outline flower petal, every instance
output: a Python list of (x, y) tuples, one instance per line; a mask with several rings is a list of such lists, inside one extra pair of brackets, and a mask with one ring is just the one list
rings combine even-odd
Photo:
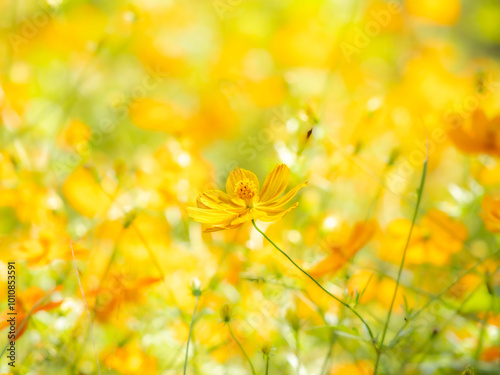
[(245, 208), (244, 202), (241, 200), (232, 199), (229, 195), (221, 191), (215, 190), (211, 190), (202, 194), (197, 200), (197, 204), (199, 208), (209, 208), (219, 210), (226, 210), (232, 212), (236, 212), (240, 211)]
[(275, 209), (280, 207), (284, 205), (290, 201), (297, 193), (299, 190), (307, 185), (307, 182), (304, 182), (296, 187), (280, 198), (273, 201), (269, 201), (264, 203), (260, 202), (256, 205), (257, 208), (262, 210), (265, 209)]
[(187, 209), (190, 217), (197, 221), (201, 223), (215, 225), (223, 225), (228, 223), (238, 217), (238, 214), (221, 210), (208, 209), (198, 208), (193, 208), (191, 207)]
[(290, 171), (286, 164), (280, 164), (275, 167), (267, 176), (263, 184), (262, 190), (260, 194), (260, 201), (264, 203), (269, 201), (277, 197), (283, 193), (289, 181)]
[(377, 226), (375, 220), (371, 220), (364, 222), (359, 222), (355, 224), (352, 230), (348, 240), (345, 246), (344, 253), (347, 257), (351, 258), (362, 248), (369, 242), (376, 232)]
[(261, 219), (261, 220), (267, 215), (264, 212), (253, 209), (249, 209), (247, 212), (242, 215), (241, 215), (236, 219), (231, 222), (231, 225), (236, 225), (244, 223), (253, 220)]
[(255, 174), (247, 170), (236, 167), (236, 169), (230, 173), (226, 183), (226, 190), (227, 194), (231, 197), (235, 197), (234, 191), (236, 186), (238, 182), (243, 180), (248, 179), (254, 182), (257, 192), (259, 192), (260, 188), (259, 180)]
[(315, 264), (308, 272), (312, 276), (316, 278), (321, 277), (327, 274), (334, 273), (341, 269), (344, 264), (349, 260), (347, 258), (339, 257), (336, 255), (329, 255), (322, 260)]
[(298, 202), (286, 210), (270, 208), (258, 208), (257, 211), (262, 211), (268, 215), (258, 218), (262, 221), (267, 222), (271, 222), (276, 221), (282, 218), (290, 211), (294, 209), (298, 206)]
[(224, 230), (228, 230), (237, 228), (241, 226), (243, 224), (240, 224), (236, 225), (229, 225), (221, 227), (219, 226), (209, 227), (204, 229), (203, 232), (208, 233), (220, 231)]

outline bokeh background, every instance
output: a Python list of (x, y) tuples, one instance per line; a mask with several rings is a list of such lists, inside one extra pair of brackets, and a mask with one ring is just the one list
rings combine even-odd
[[(230, 306), (234, 315), (230, 326), (259, 374), (266, 370), (261, 348), (272, 346), (269, 374), (372, 374), (376, 356), (366, 331), (354, 315), (306, 280), (248, 224), (235, 230), (207, 234), (186, 213), (206, 189), (224, 189), (227, 176), (237, 166), (253, 171), (262, 180), (276, 164), (285, 163), (291, 168), (291, 187), (308, 179), (309, 183), (295, 199), (300, 205), (278, 223), (258, 225), (304, 268), (311, 269), (330, 253), (337, 260), (317, 278), (333, 293), (355, 307), (380, 338), (418, 197), (417, 191), (427, 153), (429, 168), (379, 367), (379, 374), (460, 374), (470, 365), (477, 374), (500, 374), (500, 325), (498, 236), (500, 215), (495, 195), (500, 189), (500, 82), (498, 60), (500, 53), (500, 2), (493, 0), (285, 0), (144, 0), (138, 1), (62, 0), (0, 0), (0, 311), (7, 308), (7, 261), (16, 261), (18, 329), (16, 369), (10, 368), (3, 349), (0, 372), (25, 374), (182, 374), (187, 340), (196, 299), (192, 292), (193, 284), (202, 290), (194, 320), (187, 366), (188, 374), (250, 374), (250, 368), (219, 314), (222, 306)], [(377, 229), (360, 245), (354, 225), (369, 220)], [(7, 343), (6, 310), (2, 315), (0, 349)]]

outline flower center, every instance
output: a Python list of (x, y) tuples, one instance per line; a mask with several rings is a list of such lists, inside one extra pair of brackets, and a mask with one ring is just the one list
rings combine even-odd
[(237, 197), (244, 200), (249, 200), (252, 198), (257, 194), (257, 190), (255, 186), (254, 182), (248, 179), (244, 179), (244, 180), (239, 181), (236, 186), (234, 192)]

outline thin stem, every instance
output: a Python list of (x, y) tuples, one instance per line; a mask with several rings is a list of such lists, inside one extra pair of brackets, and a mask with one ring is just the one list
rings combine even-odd
[(282, 250), (263, 232), (256, 225), (253, 219), (252, 222), (257, 231), (262, 234), (265, 239), (269, 242), (279, 251), (298, 269), (316, 284), (320, 288), (326, 293), (347, 308), (357, 316), (366, 327), (372, 340), (372, 343), (375, 343), (376, 341), (372, 331), (368, 324), (358, 312), (347, 303), (337, 297), (324, 288), (319, 282), (306, 271), (299, 266), (295, 261)]
[[(486, 313), (486, 315), (483, 322), (481, 323), (481, 327), (478, 340), (478, 344), (476, 349), (475, 356), (474, 358), (476, 362), (478, 362), (480, 357), (483, 346), (483, 343), (485, 334), (486, 326), (488, 323), (488, 319), (490, 314), (493, 309), (494, 305), (494, 298), (495, 298), (493, 293), (490, 293), (491, 300), (490, 305)], [(484, 281), (488, 284), (489, 280)], [(489, 287), (488, 290), (490, 290)]]
[(266, 360), (266, 370), (265, 374), (268, 375), (269, 371), (269, 367), (270, 355), (265, 356), (267, 357)]
[(89, 324), (89, 330), (92, 341), (97, 369), (98, 374), (100, 375), (100, 368), (97, 351), (95, 341), (93, 334), (93, 326), (91, 314), (86, 300), (85, 295), (81, 281), (79, 276), (79, 272), (76, 264), (76, 260), (73, 247), (72, 241), (70, 241), (70, 245), (72, 256), (74, 268), (79, 286), (82, 297), (84, 304), (85, 309), (87, 313)]
[(240, 343), (235, 336), (233, 332), (229, 323), (227, 325), (230, 333), (235, 342), (237, 343), (239, 347), (250, 366), (253, 375), (256, 375), (256, 373), (252, 363), (250, 359), (246, 353), (244, 349)]
[(415, 223), (416, 219), (419, 209), (427, 172), (428, 152), (428, 143), (427, 145), (427, 154), (424, 163), (419, 187), (417, 200), (413, 215), (412, 222), (403, 253), (402, 259), (399, 268), (396, 283), (396, 285), (392, 299), (384, 326), (381, 339), (379, 344), (379, 348), (377, 352), (377, 356), (374, 371), (374, 375), (378, 374), (377, 373), (380, 358), (383, 348), (385, 338), (392, 313), (393, 308), (398, 290), (406, 256)]
[(193, 327), (195, 319), (195, 316), (197, 309), (199, 299), (199, 295), (196, 295), (195, 305), (194, 310), (192, 316), (192, 318), (189, 329), (187, 344), (185, 356), (184, 369), (183, 374), (186, 375), (188, 357), (190, 341)]
[(297, 374), (300, 374), (300, 365), (301, 367), (300, 360), (300, 353), (299, 334), (299, 327), (296, 328), (294, 334), (296, 342), (296, 348), (297, 366)]
[(331, 333), (330, 342), (327, 354), (324, 360), (321, 370), (320, 375), (322, 375), (326, 373), (328, 364), (332, 355), (333, 350), (335, 343), (335, 335), (332, 331)]
[(421, 314), (435, 301), (439, 299), (455, 285), (464, 277), (472, 272), (478, 268), (482, 264), (487, 260), (493, 257), (500, 255), (500, 250), (498, 250), (493, 253), (486, 256), (480, 260), (472, 267), (466, 270), (456, 277), (453, 282), (446, 287), (440, 292), (436, 295), (429, 299), (427, 303), (421, 308), (410, 316), (401, 327), (392, 340), (390, 346), (397, 342), (397, 341), (408, 324), (409, 320), (415, 320)]

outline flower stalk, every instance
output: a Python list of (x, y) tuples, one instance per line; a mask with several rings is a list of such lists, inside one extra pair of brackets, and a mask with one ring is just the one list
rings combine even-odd
[(376, 342), (375, 337), (370, 327), (363, 317), (351, 306), (347, 303), (331, 293), (326, 289), (313, 277), (306, 271), (302, 268), (289, 256), (274, 243), (256, 224), (254, 220), (251, 221), (256, 230), (270, 243), (290, 261), (293, 265), (310, 279), (320, 288), (331, 297), (333, 298), (347, 308), (357, 316), (361, 321), (367, 329), (373, 344)]
[(400, 281), (406, 257), (406, 255), (410, 242), (413, 230), (419, 210), (420, 205), (426, 178), (427, 171), (428, 155), (428, 141), (427, 143), (427, 152), (423, 167), (420, 183), (418, 190), (418, 194), (415, 209), (413, 214), (412, 221), (410, 229), (405, 246), (401, 262), (399, 268), (396, 283), (396, 285), (391, 302), (387, 315), (378, 349), (377, 354), (374, 371), (374, 375), (376, 375), (378, 370), (378, 366), (380, 361), (380, 357), (382, 353), (384, 343), (392, 313), (393, 308), (395, 301), (398, 289), (399, 289)]
[(232, 330), (230, 323), (227, 323), (228, 329), (232, 337), (239, 347), (248, 363), (251, 369), (253, 375), (256, 375), (256, 373), (253, 365), (250, 359), (246, 353), (243, 347), (239, 341), (237, 339)]
[(192, 293), (195, 297), (195, 304), (189, 329), (186, 349), (184, 366), (183, 373), (185, 375), (187, 370), (187, 366), (191, 336), (197, 310), (199, 299), (201, 295), (201, 290), (198, 285), (194, 284), (193, 283), (192, 289)]

